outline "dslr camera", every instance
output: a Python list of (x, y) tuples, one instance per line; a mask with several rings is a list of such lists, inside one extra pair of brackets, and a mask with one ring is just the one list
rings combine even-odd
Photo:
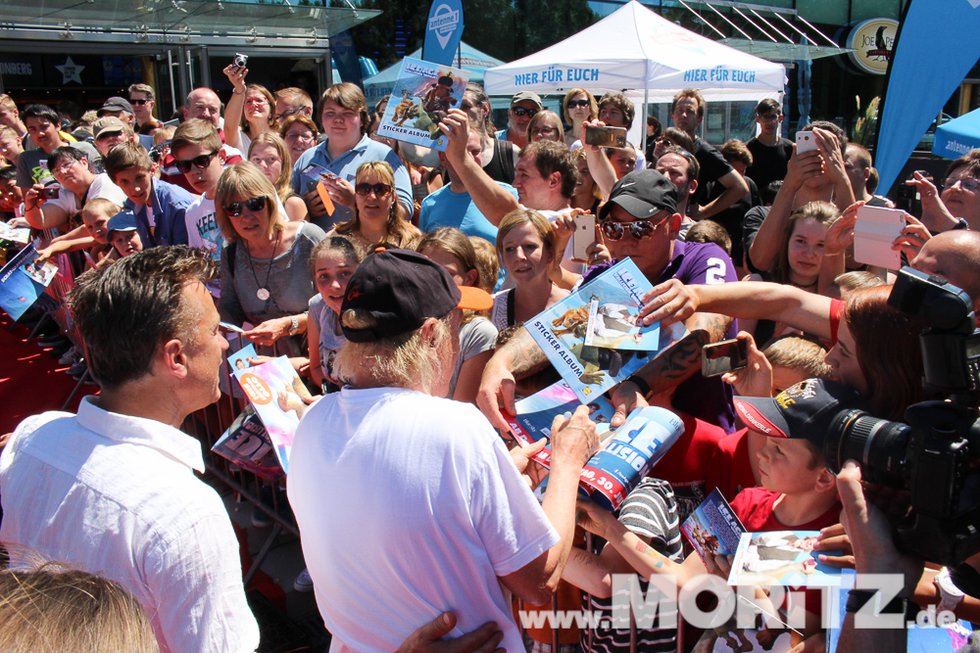
[(925, 388), (930, 395), (946, 397), (913, 404), (906, 411), (904, 423), (880, 419), (855, 409), (841, 411), (832, 422), (824, 451), (831, 469), (837, 471), (848, 458), (860, 462), (864, 482), (907, 491), (910, 505), (905, 515), (893, 523), (895, 544), (900, 550), (928, 561), (953, 567), (980, 550), (980, 420), (977, 413), (980, 396), (980, 336), (969, 295), (944, 280), (904, 266), (889, 297), (889, 306), (923, 319), (928, 325), (919, 336), (923, 359)]

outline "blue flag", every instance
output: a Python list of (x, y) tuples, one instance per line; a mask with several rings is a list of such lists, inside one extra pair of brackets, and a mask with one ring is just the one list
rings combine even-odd
[(875, 162), (880, 178), (879, 188), (886, 190), (891, 187), (915, 146), (940, 111), (952, 92), (980, 57), (980, 0), (949, 0), (939, 3), (923, 0), (911, 0), (898, 34), (890, 69), (887, 89), (880, 117)]
[(464, 29), (463, 12), (461, 0), (433, 0), (427, 22), (423, 47), (422, 59), (428, 62), (449, 66), (454, 65), (454, 59)]

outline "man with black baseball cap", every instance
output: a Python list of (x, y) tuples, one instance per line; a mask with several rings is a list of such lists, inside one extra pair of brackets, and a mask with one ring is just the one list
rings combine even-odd
[(395, 650), (408, 634), (442, 610), (454, 609), (459, 619), (455, 636), (493, 620), (503, 633), (502, 647), (513, 651), (524, 650), (504, 588), (535, 604), (547, 600), (559, 579), (573, 539), (578, 476), (597, 442), (584, 406), (569, 420), (560, 417), (553, 426), (551, 476), (543, 504), (538, 504), (521, 472), (528, 462), (525, 450), (512, 457), (484, 418), (472, 405), (444, 399), (457, 355), (461, 308), (481, 310), (492, 305), (489, 294), (474, 288), (458, 288), (442, 266), (412, 251), (388, 250), (370, 254), (351, 277), (342, 306), (340, 321), (347, 341), (335, 358), (334, 371), (349, 384), (310, 407), (298, 428), (292, 450), (288, 496), (299, 525), (304, 554), (323, 619), (340, 649), (366, 652)]

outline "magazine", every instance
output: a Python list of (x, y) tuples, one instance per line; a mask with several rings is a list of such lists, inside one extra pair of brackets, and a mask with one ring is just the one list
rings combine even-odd
[(40, 265), (36, 262), (37, 252), (33, 244), (29, 244), (9, 260), (0, 271), (0, 307), (9, 314), (12, 319), (17, 320), (29, 309), (51, 283), (58, 271), (57, 266), (50, 262)]
[(265, 426), (279, 463), (284, 472), (288, 474), (288, 463), (294, 435), (300, 419), (300, 415), (305, 405), (301, 397), (308, 394), (307, 390), (286, 356), (281, 356), (268, 362), (242, 369), (235, 369), (234, 374), (252, 405)]
[[(728, 583), (737, 586), (764, 586), (779, 585), (797, 587), (835, 587), (841, 584), (841, 569), (818, 562), (818, 553), (812, 550), (820, 531), (800, 531), (786, 530), (742, 534), (733, 561)], [(822, 551), (829, 555), (835, 555), (834, 551)]]
[[(588, 403), (651, 361), (657, 353), (687, 333), (683, 324), (677, 323), (669, 329), (660, 329), (659, 322), (642, 328), (635, 325), (636, 315), (642, 305), (641, 297), (653, 287), (630, 259), (624, 259), (562, 300), (525, 323), (525, 327), (582, 403)], [(590, 340), (600, 345), (589, 345)]]
[(721, 492), (716, 488), (689, 516), (680, 527), (702, 560), (707, 554), (718, 555), (731, 555), (735, 553), (741, 536), (746, 530)]
[(26, 245), (30, 239), (30, 229), (25, 227), (11, 227), (7, 222), (0, 221), (0, 240), (22, 245)]
[(211, 449), (215, 453), (235, 464), (264, 478), (272, 478), (281, 474), (281, 468), (277, 460), (273, 445), (265, 428), (252, 406), (246, 406)]
[(404, 57), (399, 74), (377, 132), (379, 135), (445, 152), (449, 140), (437, 125), (452, 107), (458, 108), (469, 77), (468, 73), (461, 69), (444, 66), (409, 57)]

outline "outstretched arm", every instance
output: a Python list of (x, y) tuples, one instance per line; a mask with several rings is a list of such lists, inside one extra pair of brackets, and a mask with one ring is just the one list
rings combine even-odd
[(518, 328), (508, 341), (497, 349), (485, 366), (476, 400), (477, 405), (495, 428), (507, 431), (507, 424), (500, 412), (501, 407), (514, 414), (515, 379), (531, 374), (544, 368), (547, 363), (547, 357), (530, 335), (526, 328)]

